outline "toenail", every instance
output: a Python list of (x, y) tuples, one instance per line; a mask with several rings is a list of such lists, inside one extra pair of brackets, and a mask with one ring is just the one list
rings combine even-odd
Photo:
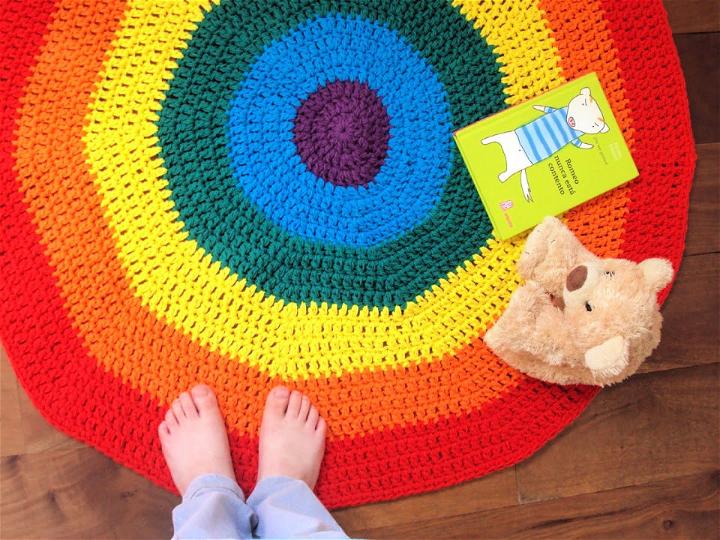
[(197, 385), (199, 386), (195, 386), (192, 390), (192, 393), (196, 395), (205, 395), (208, 393), (208, 389), (206, 386), (202, 385)]
[(278, 386), (273, 389), (273, 392), (276, 397), (281, 398), (287, 397), (289, 393), (289, 389), (283, 386)]

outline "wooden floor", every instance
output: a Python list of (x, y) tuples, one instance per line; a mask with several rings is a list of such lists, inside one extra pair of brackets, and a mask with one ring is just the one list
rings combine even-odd
[[(478, 480), (430, 494), (338, 511), (334, 515), (350, 535), (367, 537), (556, 538), (579, 537), (628, 538), (719, 538), (718, 472), (720, 468), (719, 351), (720, 217), (720, 113), (718, 100), (720, 43), (720, 7), (715, 0), (666, 0), (687, 80), (699, 160), (692, 195), (686, 252), (678, 280), (664, 308), (665, 326), (662, 345), (638, 374), (625, 383), (602, 392), (575, 423), (536, 455), (516, 466)], [(19, 386), (3, 353), (0, 396), (1, 460), (0, 538), (169, 538), (171, 534), (170, 510), (179, 500), (137, 475), (46, 425)]]

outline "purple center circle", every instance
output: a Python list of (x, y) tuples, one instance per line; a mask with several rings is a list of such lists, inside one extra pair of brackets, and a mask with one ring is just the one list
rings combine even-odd
[(373, 180), (383, 164), (387, 154), (389, 135), (389, 116), (377, 93), (366, 84), (354, 81), (333, 81), (322, 86), (308, 96), (297, 109), (293, 129), (293, 140), (301, 159), (311, 172), (326, 181), (339, 186), (355, 186), (366, 185)]

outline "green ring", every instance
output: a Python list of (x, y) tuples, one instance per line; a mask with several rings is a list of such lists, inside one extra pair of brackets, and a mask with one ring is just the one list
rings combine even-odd
[(348, 1), (333, 9), (329, 2), (275, 1), (257, 0), (239, 3), (226, 1), (211, 10), (195, 31), (174, 74), (160, 113), (159, 138), (173, 200), (188, 233), (214, 258), (268, 294), (287, 301), (386, 306), (404, 306), (477, 253), (490, 236), (492, 228), (457, 149), (453, 148), (453, 165), (441, 199), (425, 221), (399, 239), (366, 249), (355, 249), (299, 239), (270, 222), (236, 187), (228, 152), (226, 123), (229, 104), (249, 65), (272, 40), (277, 39), (311, 16), (335, 13), (360, 16), (373, 21), (381, 21), (399, 33), (433, 66), (447, 92), (454, 130), (505, 107), (501, 74), (493, 50), (460, 12), (444, 1), (436, 5), (410, 0), (374, 0), (369, 7), (350, 6)]

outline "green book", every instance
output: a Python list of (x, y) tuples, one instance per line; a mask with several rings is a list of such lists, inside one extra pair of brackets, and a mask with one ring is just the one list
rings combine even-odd
[(494, 227), (496, 237), (502, 240), (516, 235), (536, 225), (547, 215), (557, 215), (636, 177), (638, 172), (596, 74), (590, 73), (537, 97), (474, 123), (455, 132), (454, 138)]

